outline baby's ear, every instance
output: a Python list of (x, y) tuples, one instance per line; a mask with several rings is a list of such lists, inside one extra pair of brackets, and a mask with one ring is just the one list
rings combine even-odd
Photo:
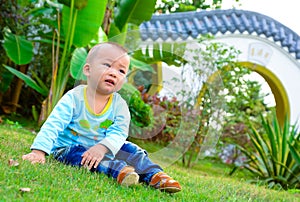
[(83, 72), (85, 76), (89, 75), (90, 71), (90, 64), (86, 63), (83, 67)]

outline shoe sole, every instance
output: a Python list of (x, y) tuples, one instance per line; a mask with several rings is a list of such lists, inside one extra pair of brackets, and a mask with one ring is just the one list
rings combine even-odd
[(174, 193), (181, 191), (181, 189), (180, 188), (172, 187), (166, 187), (164, 188), (160, 188), (159, 190), (163, 192)]
[(124, 177), (124, 178), (121, 184), (123, 186), (128, 186), (126, 187), (138, 184), (139, 179), (139, 175), (137, 173), (133, 172), (128, 174)]

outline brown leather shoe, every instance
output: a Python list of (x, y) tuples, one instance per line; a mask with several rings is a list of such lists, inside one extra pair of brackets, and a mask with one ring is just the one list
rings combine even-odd
[(149, 185), (155, 188), (156, 189), (160, 189), (158, 190), (166, 192), (170, 193), (173, 193), (181, 191), (181, 187), (179, 183), (165, 173), (164, 172), (161, 172), (157, 173), (153, 176)]
[(130, 186), (138, 184), (139, 180), (139, 175), (136, 173), (134, 168), (130, 166), (125, 166), (120, 172), (117, 178), (117, 182), (121, 185), (126, 186)]

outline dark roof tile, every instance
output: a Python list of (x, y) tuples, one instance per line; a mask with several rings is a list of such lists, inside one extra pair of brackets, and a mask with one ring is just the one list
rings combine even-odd
[(287, 48), (290, 53), (294, 53), (296, 59), (300, 59), (300, 37), (293, 31), (277, 21), (269, 17), (262, 14), (250, 11), (233, 9), (226, 10), (216, 10), (195, 12), (197, 11), (157, 15), (153, 15), (151, 20), (143, 23), (140, 26), (140, 31), (142, 40), (151, 40), (155, 41), (159, 39), (166, 40), (170, 38), (177, 40), (179, 39), (184, 40), (190, 37), (195, 39), (203, 34), (215, 34), (219, 32), (226, 34), (227, 32), (234, 33), (238, 32), (242, 34), (248, 33), (266, 37), (268, 39), (281, 44), (283, 48)]

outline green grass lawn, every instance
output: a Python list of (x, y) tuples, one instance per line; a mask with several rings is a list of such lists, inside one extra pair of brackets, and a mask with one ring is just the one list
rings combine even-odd
[[(33, 165), (26, 161), (21, 160), (22, 155), (29, 152), (29, 148), (36, 134), (33, 130), (18, 127), (18, 124), (7, 124), (1, 123), (0, 128), (0, 201), (148, 201), (244, 201), (300, 201), (300, 194), (299, 190), (282, 191), (266, 189), (262, 186), (250, 184), (246, 173), (238, 173), (231, 177), (228, 176), (229, 168), (223, 165), (207, 161), (201, 161), (192, 169), (183, 168), (179, 164), (175, 164), (166, 168), (165, 171), (178, 180), (179, 180), (183, 188), (181, 192), (172, 195), (155, 190), (143, 184), (128, 188), (120, 186), (113, 179), (101, 174), (91, 173), (85, 169), (80, 169), (62, 164), (57, 162), (50, 157), (44, 165), (37, 164)], [(12, 158), (20, 164), (17, 166), (10, 166), (8, 162)], [(21, 192), (20, 188), (30, 188), (30, 192)]]

